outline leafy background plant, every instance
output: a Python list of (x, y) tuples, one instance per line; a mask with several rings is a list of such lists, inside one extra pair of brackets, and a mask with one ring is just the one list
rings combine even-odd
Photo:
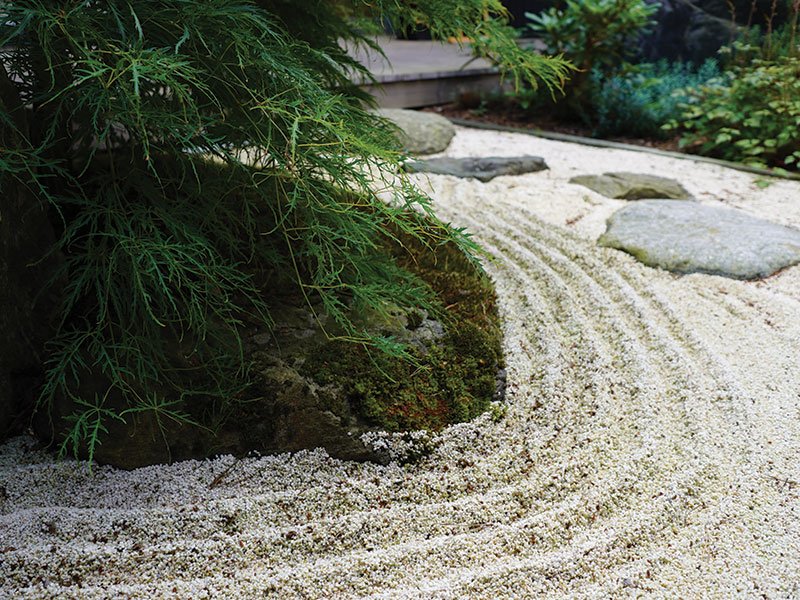
[(687, 102), (683, 105), (680, 120), (671, 122), (666, 128), (681, 131), (681, 147), (698, 153), (761, 167), (778, 167), (796, 170), (800, 156), (800, 63), (794, 58), (787, 57), (771, 61), (755, 60), (749, 66), (734, 66), (721, 78), (690, 92)]
[[(765, 30), (753, 29), (741, 40), (722, 50), (721, 55), (727, 70), (723, 75), (690, 92), (686, 102), (681, 105), (681, 114), (664, 126), (666, 130), (681, 133), (681, 147), (693, 152), (762, 167), (774, 167), (797, 171), (800, 160), (800, 55), (797, 32), (800, 21), (800, 2), (793, 0), (786, 3), (788, 18), (782, 26), (773, 30), (771, 18)], [(777, 1), (773, 6), (773, 14), (778, 6)]]
[[(681, 149), (763, 167), (797, 169), (800, 128), (798, 117), (798, 27), (800, 23), (800, 1), (779, 0), (769, 3), (752, 2), (746, 24), (738, 30), (738, 40), (719, 51), (718, 59), (698, 66), (680, 63), (635, 64), (636, 38), (648, 29), (657, 3), (646, 5), (633, 1), (594, 0), (590, 2), (567, 1), (540, 14), (525, 14), (531, 22), (528, 27), (537, 33), (551, 52), (561, 53), (582, 70), (565, 86), (565, 97), (548, 102), (542, 94), (528, 90), (511, 94), (511, 104), (534, 116), (549, 114), (566, 123), (580, 121), (596, 136), (640, 136), (650, 138), (678, 138)], [(743, 22), (733, 3), (728, 3), (732, 22)], [(491, 109), (500, 105), (491, 97), (483, 105)]]
[(590, 94), (593, 74), (606, 74), (614, 71), (627, 59), (635, 54), (638, 37), (653, 23), (652, 18), (660, 5), (639, 0), (567, 0), (563, 8), (553, 7), (539, 14), (525, 13), (530, 22), (528, 26), (544, 41), (548, 53), (565, 56), (578, 70), (565, 87), (564, 94), (570, 109), (582, 114), (589, 110), (591, 102)]

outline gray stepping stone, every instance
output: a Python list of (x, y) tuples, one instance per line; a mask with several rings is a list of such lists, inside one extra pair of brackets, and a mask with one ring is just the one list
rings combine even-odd
[(569, 182), (581, 185), (610, 198), (630, 200), (651, 199), (675, 199), (688, 200), (693, 199), (688, 191), (678, 182), (672, 179), (653, 175), (622, 172), (612, 172), (601, 175), (584, 175), (573, 177)]
[(405, 165), (406, 170), (410, 172), (424, 172), (428, 173), (450, 175), (463, 178), (475, 178), (481, 181), (486, 182), (498, 176), (507, 175), (519, 175), (544, 170), (548, 168), (543, 158), (532, 156), (522, 156), (520, 157), (486, 157), (452, 158), (445, 157), (411, 162)]
[(786, 267), (800, 263), (800, 230), (783, 226), (730, 209), (672, 200), (647, 200), (626, 206), (611, 216), (607, 223), (607, 230), (598, 240), (599, 245), (624, 250), (644, 264), (679, 273), (705, 273), (739, 279), (754, 279), (768, 276)]
[(406, 151), (412, 154), (431, 154), (445, 151), (455, 134), (455, 127), (448, 119), (435, 114), (403, 109), (379, 109), (374, 112), (392, 121), (400, 128), (400, 141)]

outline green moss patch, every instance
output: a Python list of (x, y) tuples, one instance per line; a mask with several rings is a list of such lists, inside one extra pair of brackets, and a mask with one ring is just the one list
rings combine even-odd
[[(409, 345), (410, 361), (396, 358), (344, 341), (329, 341), (308, 359), (303, 370), (307, 376), (321, 384), (332, 384), (341, 388), (353, 411), (369, 424), (391, 431), (422, 429), (438, 430), (447, 424), (469, 420), (487, 410), (495, 392), (497, 371), (502, 367), (501, 338), (494, 289), (488, 277), (453, 244), (444, 244), (432, 252), (410, 239), (401, 238), (400, 244), (386, 244), (387, 251), (395, 255), (398, 262), (429, 285), (438, 298), (439, 310), (433, 317), (441, 321), (444, 328), (443, 335), (426, 343)], [(406, 314), (407, 329), (413, 330), (422, 325), (426, 315)]]

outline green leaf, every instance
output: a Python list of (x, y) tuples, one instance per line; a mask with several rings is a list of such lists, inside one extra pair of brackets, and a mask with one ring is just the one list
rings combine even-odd
[(729, 141), (733, 138), (732, 137), (729, 133), (719, 133), (715, 140), (716, 145), (717, 144), (721, 144)]

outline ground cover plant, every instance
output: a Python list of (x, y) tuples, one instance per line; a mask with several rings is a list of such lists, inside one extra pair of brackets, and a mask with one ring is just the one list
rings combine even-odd
[(62, 294), (49, 344), (39, 402), (42, 412), (58, 402), (71, 406), (59, 440), (63, 452), (86, 448), (89, 458), (111, 422), (133, 423), (144, 414), (161, 421), (188, 421), (192, 403), (204, 397), (222, 405), (240, 396), (248, 384), (248, 361), (242, 350), (241, 325), (252, 320), (270, 326), (270, 306), (260, 291), (290, 286), (333, 319), (347, 341), (400, 357), (405, 351), (396, 341), (359, 327), (351, 316), (365, 310), (385, 311), (387, 305), (434, 310), (431, 289), (380, 248), (378, 239), (393, 230), (432, 250), (446, 241), (471, 254), (476, 249), (464, 233), (437, 220), (427, 199), (396, 171), (401, 158), (391, 125), (364, 110), (365, 96), (350, 84), (351, 71), (361, 69), (338, 44), (341, 39), (368, 44), (369, 24), (385, 19), (402, 28), (424, 23), (437, 38), (471, 36), (475, 51), (498, 62), (512, 81), (560, 86), (567, 71), (567, 63), (521, 52), (504, 24), (504, 11), (497, 0), (439, 1), (417, 5), (392, 2), (207, 0), (102, 2), (28, 0), (0, 3), (0, 99), (0, 186), (18, 191), (30, 206), (46, 204), (58, 241), (42, 251), (58, 258), (51, 284)]
[(595, 71), (592, 78), (592, 92), (591, 96), (593, 133), (598, 136), (618, 135), (622, 134), (655, 138), (665, 138), (673, 134), (663, 128), (665, 124), (680, 117), (682, 108), (692, 92), (721, 74), (717, 62), (710, 59), (698, 67), (688, 63), (662, 61), (625, 66), (611, 75)]
[[(800, 2), (790, 1), (786, 6), (788, 15), (784, 24), (773, 30), (771, 18), (765, 31), (754, 30), (742, 40), (723, 50), (722, 54), (727, 62), (727, 68), (721, 76), (690, 92), (680, 111), (680, 115), (666, 124), (665, 129), (681, 133), (681, 146), (689, 151), (761, 167), (774, 167), (795, 171), (800, 163), (800, 51), (798, 47), (798, 26), (800, 22)], [(773, 3), (773, 13), (779, 6)]]

